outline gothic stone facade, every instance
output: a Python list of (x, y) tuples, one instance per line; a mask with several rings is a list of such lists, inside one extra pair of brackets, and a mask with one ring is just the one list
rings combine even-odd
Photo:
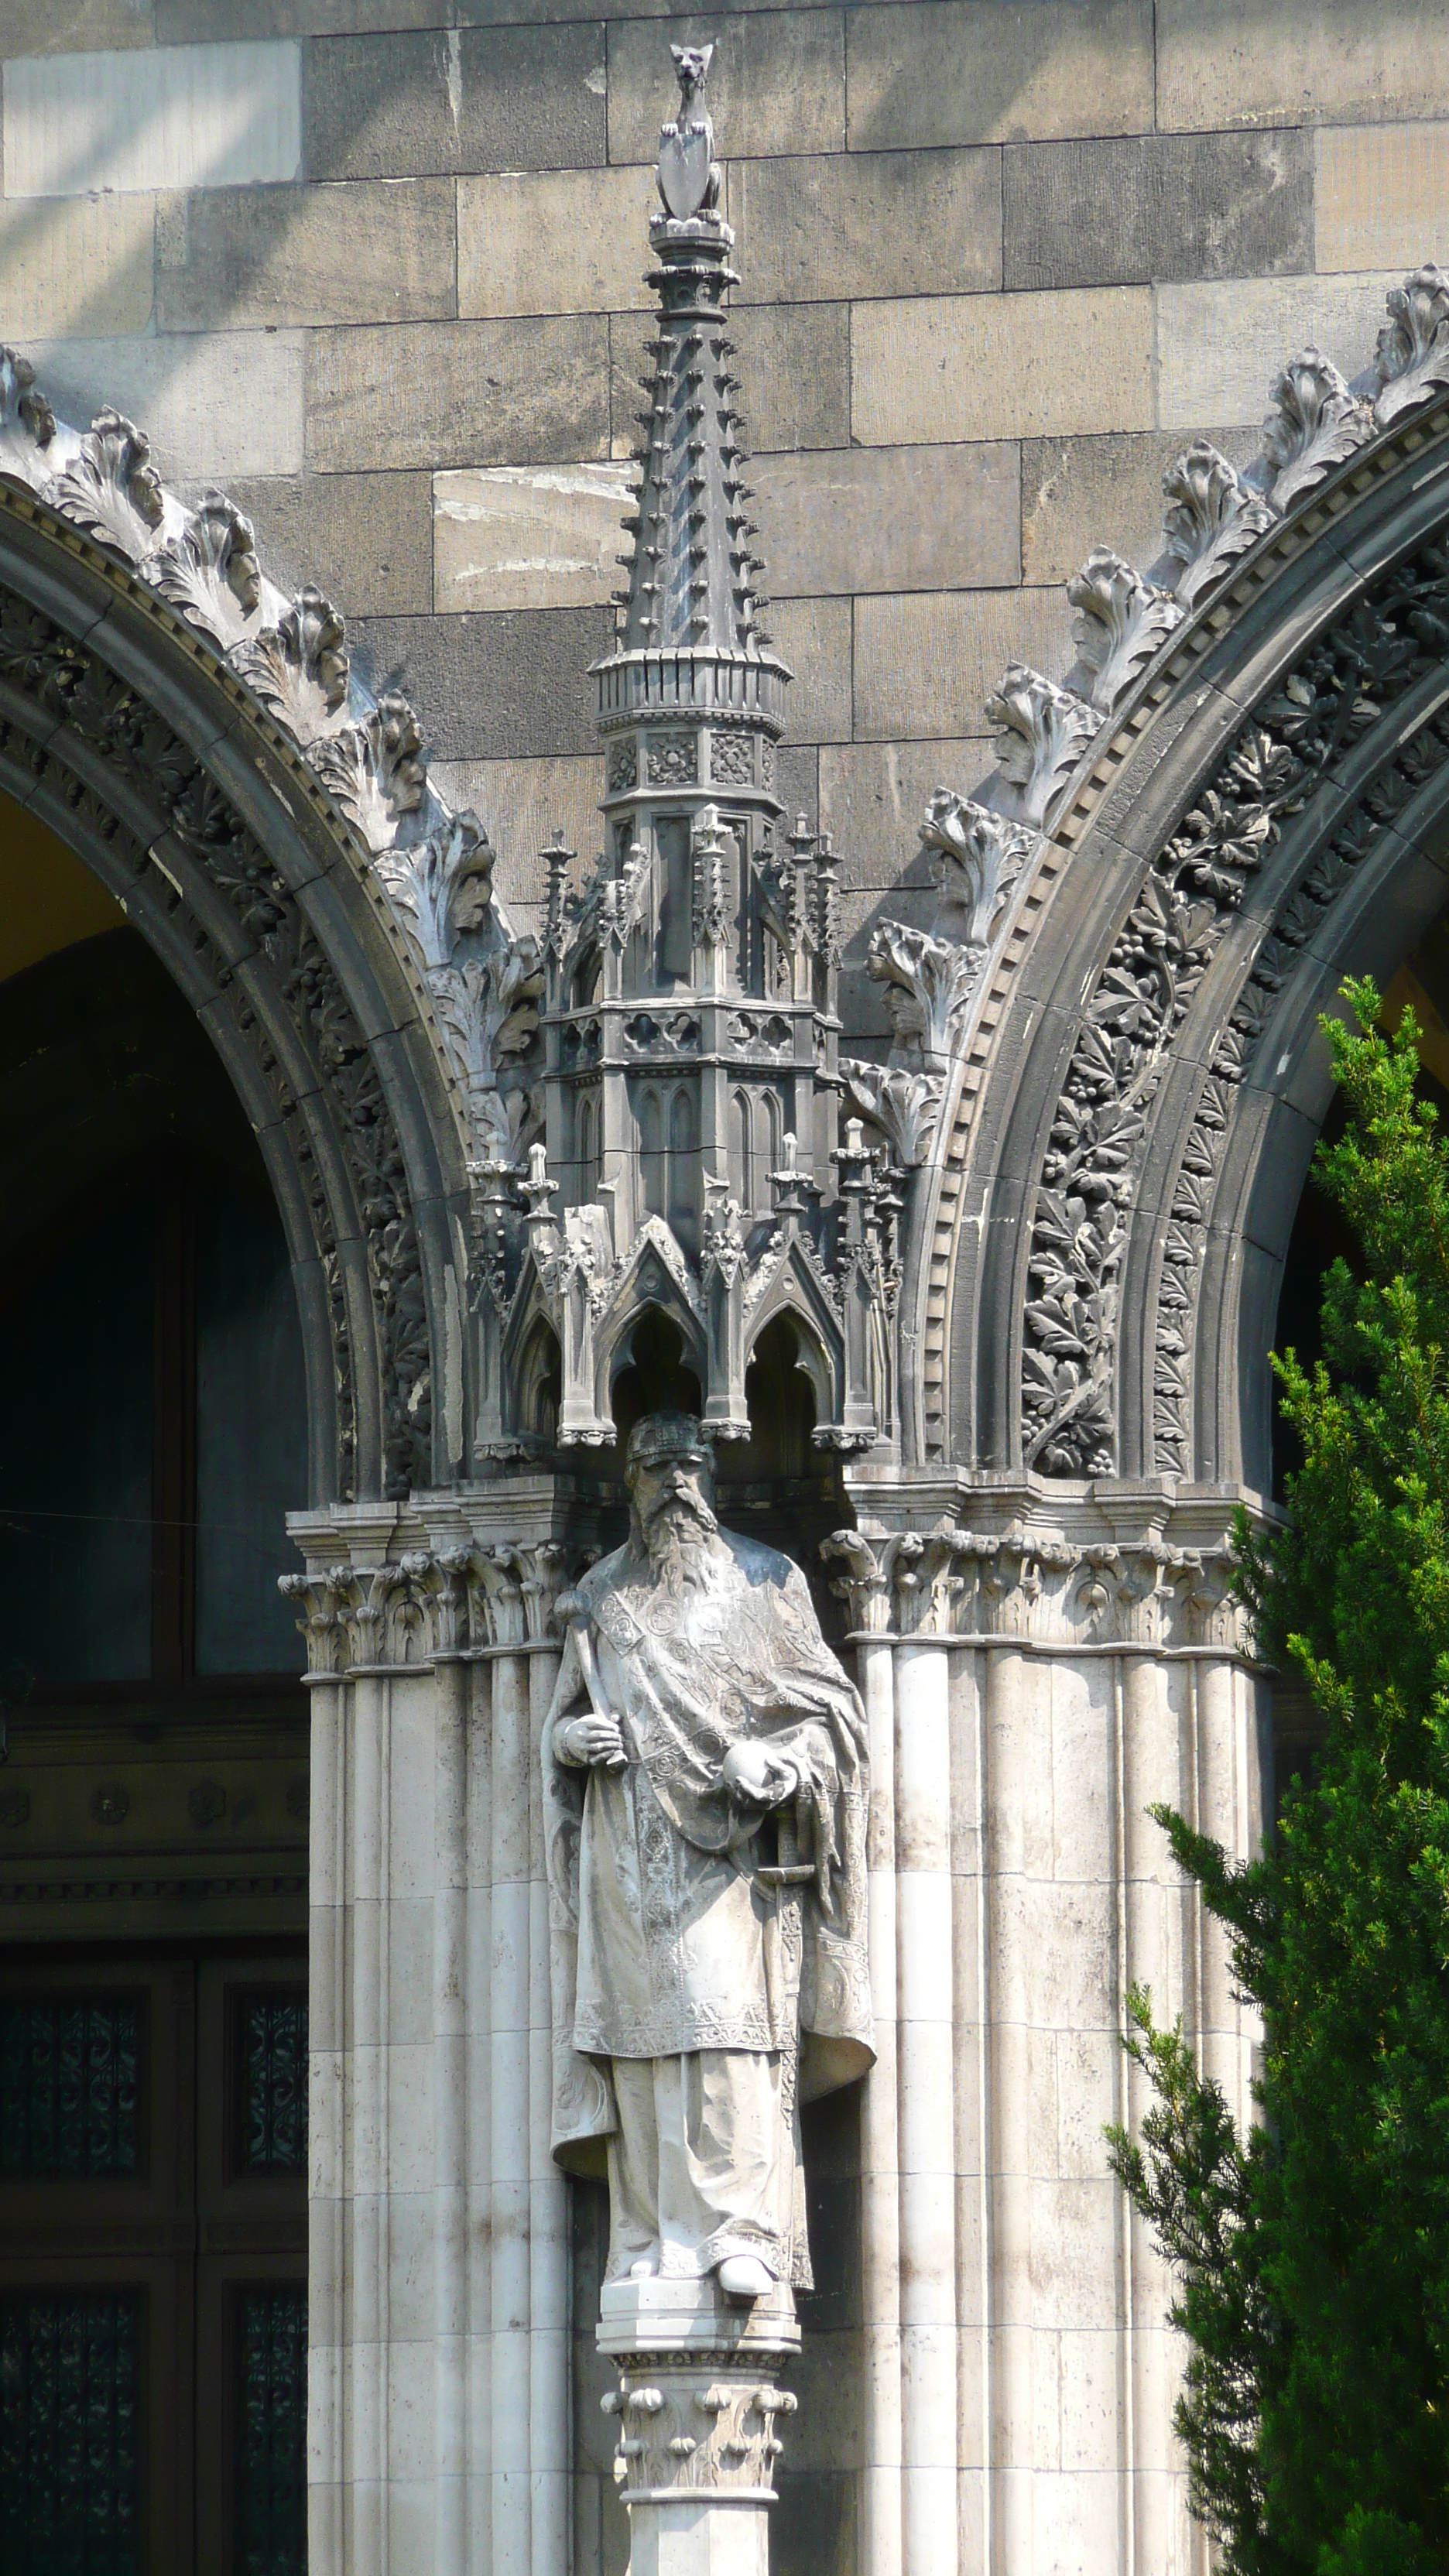
[[(7, 0), (0, 247), (0, 786), (119, 899), (213, 1039), (260, 1143), (287, 1232), (307, 1354), (312, 1497), (293, 1519), (312, 1703), (310, 2563), (315, 2576), (619, 2567), (637, 2443), (594, 2354), (593, 2204), (549, 2154), (554, 2005), (538, 1767), (565, 1585), (618, 1534), (609, 1435), (625, 1394), (687, 1372), (759, 1529), (782, 1517), (858, 1676), (870, 1731), (872, 2074), (807, 2140), (821, 2273), (780, 2421), (777, 2567), (926, 2576), (1203, 2566), (1169, 2425), (1176, 2367), (1161, 2270), (1106, 2172), (1101, 2128), (1137, 2107), (1116, 2039), (1126, 1982), (1147, 1981), (1247, 2115), (1254, 2034), (1143, 1810), (1164, 1797), (1243, 1853), (1271, 1795), (1271, 1696), (1227, 1593), (1232, 1507), (1271, 1508), (1266, 1355), (1294, 1209), (1329, 1089), (1315, 1021), (1349, 967), (1405, 975), (1444, 906), (1449, 361), (1449, 73), (1429, 0), (1251, 9), (1240, 0), (946, 0), (659, 19), (252, 0)], [(722, 187), (648, 235), (670, 37), (717, 46), (709, 78)], [(804, 1462), (763, 1441), (764, 1386), (804, 1404)]]

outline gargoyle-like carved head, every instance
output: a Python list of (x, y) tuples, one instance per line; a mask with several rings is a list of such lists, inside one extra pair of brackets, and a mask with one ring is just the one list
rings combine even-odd
[(697, 95), (704, 85), (714, 51), (713, 43), (697, 46), (670, 44), (670, 50), (680, 88), (680, 120), (688, 118)]

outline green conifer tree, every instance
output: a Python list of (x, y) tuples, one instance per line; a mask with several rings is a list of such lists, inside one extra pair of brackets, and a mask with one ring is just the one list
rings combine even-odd
[(1315, 1171), (1356, 1234), (1364, 1277), (1339, 1260), (1324, 1279), (1324, 1359), (1306, 1370), (1291, 1353), (1274, 1362), (1304, 1462), (1289, 1483), (1290, 1527), (1265, 1537), (1239, 1523), (1240, 1587), (1267, 1659), (1306, 1674), (1327, 1730), (1315, 1769), (1286, 1791), (1276, 1835), (1262, 1859), (1241, 1868), (1166, 1808), (1153, 1811), (1231, 1942), (1236, 1978), (1265, 2016), (1262, 2126), (1240, 2139), (1218, 2089), (1201, 2078), (1181, 2033), (1155, 2030), (1147, 1995), (1130, 1996), (1128, 2047), (1154, 2087), (1140, 2142), (1112, 2131), (1112, 2164), (1174, 2267), (1189, 2362), (1177, 2420), (1190, 2462), (1194, 2508), (1222, 2542), (1228, 2576), (1424, 2576), (1449, 2569), (1449, 1147), (1418, 1089), (1417, 1030), (1407, 1014), (1392, 1042), (1378, 1033), (1381, 999), (1368, 982), (1348, 988), (1359, 1030), (1324, 1022), (1349, 1115), (1342, 1141), (1319, 1149)]

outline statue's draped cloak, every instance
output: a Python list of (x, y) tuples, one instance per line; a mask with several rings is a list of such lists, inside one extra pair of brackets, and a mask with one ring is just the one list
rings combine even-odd
[[(542, 1747), (554, 1982), (554, 2153), (567, 2166), (597, 2170), (599, 2142), (617, 2127), (607, 2060), (677, 2055), (702, 2048), (794, 2053), (800, 2034), (800, 2093), (807, 2099), (863, 2074), (873, 2059), (866, 1944), (866, 1730), (860, 1700), (822, 1637), (803, 1574), (786, 1556), (724, 1531), (705, 1587), (665, 1585), (632, 1547), (615, 1552), (584, 1576), (569, 1607), (588, 1627), (603, 1693), (621, 1723), (629, 1760), (623, 1771), (583, 1770), (556, 1761), (550, 1739)], [(732, 1746), (763, 1739), (795, 1762), (813, 1826), (814, 1881), (781, 1893), (756, 1878), (757, 1847), (740, 1839), (740, 1820), (719, 1783), (720, 1766)]]

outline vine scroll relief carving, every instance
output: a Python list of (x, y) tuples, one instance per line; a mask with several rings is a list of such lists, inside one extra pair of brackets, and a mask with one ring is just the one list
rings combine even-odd
[[(1054, 1118), (1034, 1211), (1020, 1406), (1024, 1463), (1050, 1475), (1082, 1477), (1116, 1472), (1120, 1281), (1155, 1103), (1191, 1002), (1290, 819), (1406, 692), (1439, 664), (1449, 643), (1449, 544), (1439, 539), (1399, 568), (1308, 650), (1234, 739), (1218, 769), (1157, 857), (1089, 995)], [(1248, 1071), (1269, 1012), (1293, 959), (1379, 834), (1391, 791), (1382, 784), (1364, 797), (1281, 902), (1214, 1050), (1186, 1145), (1166, 1234), (1154, 1364), (1153, 1429), (1159, 1470), (1187, 1473), (1193, 1320), (1208, 1214), (1234, 1090)], [(1446, 741), (1436, 725), (1407, 756), (1407, 775), (1446, 756)]]

